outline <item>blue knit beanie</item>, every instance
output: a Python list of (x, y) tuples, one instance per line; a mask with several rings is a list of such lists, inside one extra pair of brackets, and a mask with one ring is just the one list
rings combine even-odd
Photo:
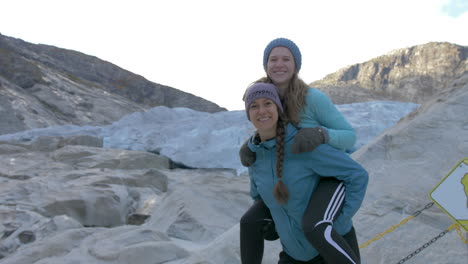
[(254, 84), (247, 89), (244, 96), (245, 108), (248, 120), (250, 120), (249, 114), (249, 110), (250, 106), (256, 99), (261, 98), (266, 98), (271, 100), (278, 106), (279, 112), (283, 112), (283, 107), (279, 95), (277, 87), (273, 84), (269, 83), (264, 83), (260, 82)]
[(288, 39), (284, 38), (279, 38), (272, 40), (266, 47), (264, 51), (263, 61), (263, 65), (266, 72), (267, 68), (267, 64), (269, 56), (273, 48), (280, 46), (288, 48), (291, 52), (294, 58), (295, 63), (297, 72), (301, 69), (302, 60), (301, 53), (297, 45), (292, 41)]

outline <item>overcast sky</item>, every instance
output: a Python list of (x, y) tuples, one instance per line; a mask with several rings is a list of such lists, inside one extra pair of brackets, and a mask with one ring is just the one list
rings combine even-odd
[(299, 76), (308, 84), (349, 65), (366, 61), (394, 50), (435, 41), (443, 41), (468, 46), (468, 0), (394, 0), (390, 1), (370, 0), (290, 0), (286, 1), (270, 0), (155, 0), (151, 1), (89, 0), (72, 1), (54, 0), (9, 0), (1, 2), (0, 21), (0, 33), (34, 43), (46, 44), (82, 52), (116, 64), (151, 81), (176, 88), (202, 97), (230, 110), (243, 110), (242, 94), (249, 84), (264, 75), (262, 60), (264, 47), (274, 38), (287, 37), (297, 43), (303, 55), (303, 65)]

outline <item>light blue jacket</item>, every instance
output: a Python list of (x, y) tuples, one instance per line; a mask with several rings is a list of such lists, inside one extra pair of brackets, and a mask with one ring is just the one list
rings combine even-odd
[(270, 210), (278, 232), (284, 251), (295, 259), (304, 261), (312, 259), (318, 254), (304, 235), (301, 224), (302, 218), (311, 196), (321, 177), (334, 177), (344, 182), (346, 195), (343, 208), (335, 223), (334, 227), (339, 234), (343, 235), (350, 231), (352, 224), (352, 217), (360, 207), (366, 191), (368, 180), (368, 175), (365, 169), (347, 154), (326, 144), (319, 145), (314, 151), (297, 154), (290, 153), (290, 147), (297, 130), (293, 125), (289, 124), (286, 128), (285, 145), (285, 152), (283, 168), (283, 181), (287, 187), (290, 195), (288, 202), (281, 206), (273, 196), (273, 189), (278, 180), (276, 172), (276, 156), (275, 139), (255, 144), (252, 137), (249, 141), (249, 148), (256, 153), (256, 162), (248, 168), (251, 179), (251, 185), (250, 194), (253, 199), (262, 199)]
[(299, 127), (314, 127), (321, 126), (328, 132), (329, 140), (328, 144), (343, 151), (346, 150), (352, 150), (356, 140), (356, 134), (354, 129), (337, 108), (335, 105), (326, 94), (319, 90), (314, 88), (308, 88), (308, 91), (306, 95), (306, 104), (301, 112)]

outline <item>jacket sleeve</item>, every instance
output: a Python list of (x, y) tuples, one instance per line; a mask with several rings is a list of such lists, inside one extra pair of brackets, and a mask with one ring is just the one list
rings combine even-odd
[[(311, 88), (307, 94), (306, 99), (306, 117), (311, 115), (315, 117), (317, 122), (328, 132), (329, 140), (328, 144), (340, 150), (348, 150), (352, 149), (356, 142), (356, 133), (354, 129), (326, 94), (317, 89), (313, 89)], [(307, 114), (308, 111), (312, 111), (312, 113)]]
[(342, 212), (342, 216), (351, 219), (359, 209), (363, 201), (366, 192), (368, 181), (368, 173), (360, 164), (355, 161), (347, 154), (327, 145), (321, 145), (313, 151), (308, 153), (313, 162), (307, 162), (309, 168), (322, 177), (334, 177), (344, 182), (345, 188), (345, 200)]
[(257, 187), (255, 183), (252, 178), (252, 173), (253, 173), (251, 169), (249, 167), (250, 183), (250, 195), (254, 201), (255, 201), (261, 198), (257, 190)]

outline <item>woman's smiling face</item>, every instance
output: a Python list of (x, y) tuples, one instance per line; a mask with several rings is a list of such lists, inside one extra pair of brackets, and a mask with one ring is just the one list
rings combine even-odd
[(267, 65), (267, 74), (273, 82), (281, 91), (287, 87), (294, 74), (296, 69), (295, 64), (294, 58), (290, 50), (285, 47), (280, 46), (272, 49), (268, 58)]
[(262, 141), (270, 139), (276, 136), (276, 130), (278, 118), (278, 109), (276, 105), (272, 100), (265, 98), (259, 98), (253, 101), (250, 105), (249, 110), (249, 116), (250, 120), (257, 130), (259, 134)]

